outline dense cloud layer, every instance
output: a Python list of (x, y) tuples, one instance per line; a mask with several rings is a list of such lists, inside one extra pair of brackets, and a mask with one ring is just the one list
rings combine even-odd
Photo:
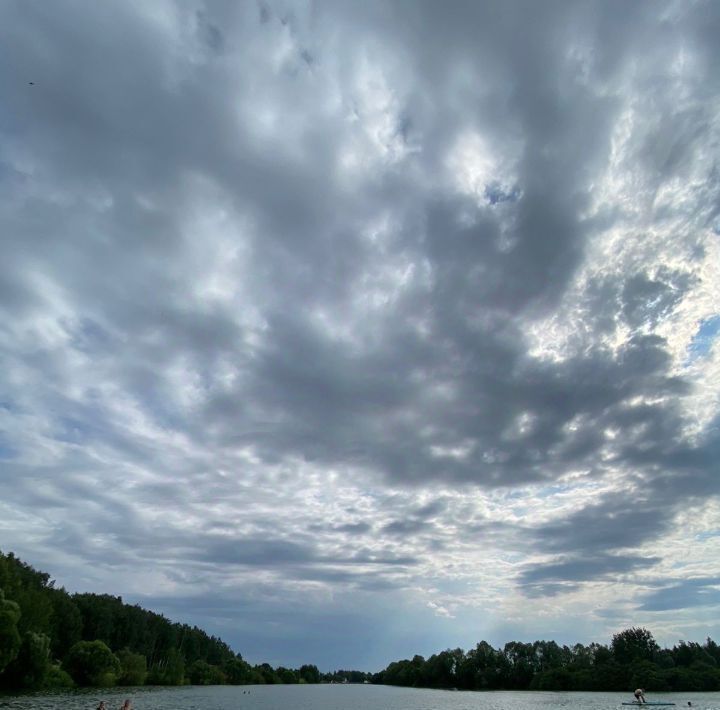
[[(253, 661), (379, 666), (397, 656), (488, 640), (537, 637), (602, 641), (624, 624), (647, 623), (662, 641), (717, 635), (717, 560), (719, 375), (720, 185), (715, 158), (720, 140), (720, 9), (715, 3), (234, 3), (190, 1), (116, 4), (7, 2), (0, 11), (0, 240), (0, 482), (0, 546), (51, 572), (69, 589), (111, 591), (217, 631)], [(345, 659), (334, 645), (350, 637)]]

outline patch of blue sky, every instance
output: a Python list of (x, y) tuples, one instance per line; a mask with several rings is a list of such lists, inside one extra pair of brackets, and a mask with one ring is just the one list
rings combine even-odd
[(0, 443), (0, 461), (8, 461), (17, 458), (18, 454), (17, 450), (9, 446)]
[(11, 460), (17, 457), (19, 452), (12, 446), (2, 437), (0, 435), (0, 461), (4, 460), (5, 461)]
[(697, 359), (706, 355), (711, 348), (715, 339), (720, 332), (720, 315), (715, 315), (702, 321), (688, 348), (688, 362), (692, 362)]
[(542, 488), (537, 491), (536, 496), (540, 498), (548, 498), (555, 495), (560, 494), (567, 492), (572, 489), (570, 485), (564, 484), (559, 484), (553, 485), (546, 486)]
[(491, 183), (485, 187), (484, 195), (489, 204), (494, 205), (505, 202), (514, 202), (518, 200), (520, 196), (520, 191), (517, 187), (509, 191), (504, 190), (498, 183)]
[(101, 326), (89, 319), (83, 319), (73, 334), (73, 346), (80, 351), (88, 353), (93, 352), (107, 348), (110, 344), (110, 336)]
[[(8, 443), (5, 437), (0, 432), (0, 460), (10, 460), (16, 458), (18, 455), (18, 451)], [(0, 410), (4, 410), (9, 413), (13, 413), (15, 411), (15, 407), (8, 401), (0, 400)]]
[(58, 441), (71, 444), (81, 444), (99, 437), (103, 432), (102, 420), (100, 416), (93, 418), (93, 413), (90, 412), (85, 415), (73, 416), (68, 415), (59, 417), (57, 421), (57, 428), (54, 434), (55, 439)]
[(144, 413), (149, 417), (158, 425), (164, 428), (171, 429), (182, 429), (186, 423), (181, 412), (177, 410), (163, 393), (156, 390), (151, 389), (144, 392), (139, 399)]

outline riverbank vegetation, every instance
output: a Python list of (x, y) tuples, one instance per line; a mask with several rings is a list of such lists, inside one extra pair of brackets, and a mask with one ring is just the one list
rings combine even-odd
[(0, 688), (10, 690), (81, 686), (212, 684), (261, 684), (339, 682), (368, 679), (370, 675), (348, 670), (322, 675), (315, 665), (307, 664), (297, 669), (275, 668), (266, 663), (252, 666), (220, 639), (209, 635), (199, 628), (172, 622), (162, 615), (123, 602), (120, 597), (94, 594), (71, 594), (56, 586), (47, 574), (36, 570), (13, 555), (0, 553)]
[(709, 638), (702, 644), (681, 641), (671, 649), (662, 649), (655, 641), (651, 632), (643, 628), (631, 628), (616, 634), (609, 646), (593, 643), (589, 645), (560, 646), (555, 641), (509, 642), (500, 650), (483, 641), (466, 653), (461, 649), (447, 650), (425, 659), (416, 655), (413, 659), (394, 662), (373, 677), (373, 682), (401, 686), (482, 690), (511, 689), (606, 691), (627, 691), (639, 687), (652, 691), (720, 691), (720, 647)]
[(647, 629), (631, 628), (615, 635), (609, 647), (600, 644), (560, 646), (553, 641), (509, 642), (500, 650), (483, 641), (468, 652), (457, 649), (395, 662), (377, 674), (340, 670), (326, 675), (309, 663), (297, 669), (250, 664), (220, 639), (188, 624), (174, 623), (159, 614), (123, 602), (118, 596), (91, 594), (71, 594), (56, 586), (51, 578), (10, 554), (0, 553), (0, 688), (10, 690), (81, 686), (212, 684), (255, 684), (345, 682), (369, 682), (403, 686), (484, 690), (509, 689), (627, 691), (639, 686), (651, 691), (720, 691), (720, 647), (709, 638), (704, 644), (681, 641), (671, 649), (661, 649)]

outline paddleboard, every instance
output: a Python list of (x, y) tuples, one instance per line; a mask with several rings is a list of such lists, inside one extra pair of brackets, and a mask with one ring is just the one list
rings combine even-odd
[(649, 701), (642, 703), (635, 701), (630, 702), (623, 702), (622, 705), (627, 706), (675, 706), (675, 702), (653, 701)]

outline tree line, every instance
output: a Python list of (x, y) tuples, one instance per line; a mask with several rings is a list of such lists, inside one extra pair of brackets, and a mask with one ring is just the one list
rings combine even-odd
[(681, 641), (671, 649), (661, 649), (649, 630), (642, 628), (631, 628), (614, 635), (610, 646), (594, 643), (588, 645), (560, 646), (555, 641), (509, 642), (500, 650), (483, 641), (467, 652), (461, 649), (445, 650), (426, 659), (418, 654), (410, 660), (393, 661), (387, 668), (373, 676), (373, 682), (391, 685), (448, 689), (487, 690), (510, 689), (606, 691), (627, 691), (640, 687), (650, 691), (720, 691), (720, 647), (709, 637), (704, 644)]
[(426, 659), (417, 654), (410, 660), (394, 661), (376, 675), (348, 669), (322, 674), (315, 665), (307, 664), (296, 669), (250, 664), (220, 639), (194, 626), (172, 622), (161, 615), (124, 602), (118, 596), (91, 594), (71, 594), (56, 586), (48, 574), (34, 569), (11, 554), (0, 553), (0, 688), (12, 690), (80, 686), (211, 684), (345, 683), (369, 682), (401, 686), (479, 690), (514, 689), (609, 691), (627, 691), (640, 686), (650, 691), (720, 691), (720, 648), (709, 637), (704, 644), (681, 641), (671, 649), (661, 649), (647, 628), (631, 628), (614, 635), (609, 646), (600, 644), (561, 646), (554, 641), (510, 642), (500, 649), (482, 641), (469, 651), (447, 649)]
[(171, 622), (162, 615), (123, 602), (120, 597), (94, 594), (71, 594), (55, 585), (48, 574), (36, 570), (10, 553), (0, 553), (0, 688), (8, 690), (81, 686), (213, 684), (261, 684), (343, 682), (369, 679), (370, 675), (352, 671), (337, 671), (331, 674), (321, 674), (315, 665), (307, 664), (297, 669), (275, 668), (266, 663), (252, 666), (220, 639), (209, 635), (197, 627)]

